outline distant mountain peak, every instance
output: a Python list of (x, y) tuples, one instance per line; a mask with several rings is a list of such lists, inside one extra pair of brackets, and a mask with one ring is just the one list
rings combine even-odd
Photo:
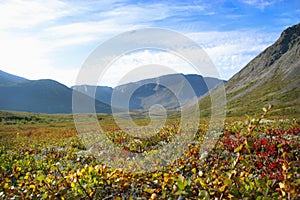
[[(21, 111), (44, 113), (72, 113), (72, 101), (74, 100), (73, 95), (74, 94), (72, 89), (54, 80), (48, 79), (30, 80), (7, 73), (0, 70), (0, 93), (2, 98), (0, 98), (0, 110)], [(98, 101), (95, 101), (95, 108), (97, 112), (111, 113), (111, 109), (109, 105), (103, 103)], [(92, 102), (95, 100), (87, 96), (83, 94), (78, 94), (75, 92), (77, 98), (82, 102)], [(89, 112), (83, 109), (82, 112)]]
[(187, 102), (191, 100), (193, 94), (189, 93), (190, 89), (194, 92), (194, 96), (198, 97), (202, 96), (210, 90), (225, 81), (215, 78), (207, 78), (197, 74), (189, 74), (176, 73), (159, 76), (159, 77), (144, 79), (139, 81), (127, 83), (119, 85), (114, 88), (106, 88), (102, 86), (88, 86), (82, 85), (73, 87), (77, 90), (89, 96), (94, 97), (98, 100), (108, 104), (112, 103), (112, 95), (114, 94), (114, 106), (120, 108), (124, 108), (128, 107), (127, 102), (123, 100), (129, 97), (129, 108), (132, 110), (147, 110), (152, 105), (157, 104), (164, 105), (165, 108), (170, 109), (174, 109), (179, 106), (177, 97), (174, 93), (180, 96), (181, 102)]

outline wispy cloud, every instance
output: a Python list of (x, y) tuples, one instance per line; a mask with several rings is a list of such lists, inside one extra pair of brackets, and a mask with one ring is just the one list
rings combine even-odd
[(36, 1), (28, 0), (30, 1), (14, 0), (9, 1), (2, 1), (0, 4), (0, 18), (2, 19), (0, 22), (0, 29), (8, 29), (12, 28), (19, 29), (31, 29), (38, 25), (46, 25), (43, 23), (48, 23), (59, 18), (67, 15), (74, 11), (73, 9), (68, 7), (66, 3), (57, 0), (49, 1)]
[[(252, 15), (247, 12), (259, 9), (271, 8), (280, 1), (266, 0), (241, 0), (236, 2), (224, 0), (219, 0), (213, 3), (208, 0), (180, 1), (146, 1), (124, 0), (108, 0), (70, 1), (58, 0), (44, 1), (30, 0), (26, 1), (18, 0), (0, 1), (0, 38), (1, 42), (0, 49), (1, 58), (0, 65), (2, 70), (32, 79), (45, 78), (52, 78), (70, 86), (74, 83), (78, 71), (85, 58), (96, 46), (118, 34), (135, 29), (150, 27), (158, 27), (176, 30), (197, 41), (208, 53), (220, 71), (222, 78), (228, 78), (243, 66), (268, 45), (272, 43), (283, 29), (298, 20), (293, 13), (289, 14), (289, 9), (277, 9), (275, 14), (273, 13), (263, 16), (264, 21), (260, 20), (262, 16), (253, 15), (261, 12), (256, 12)], [(154, 61), (172, 64), (175, 58), (161, 54), (153, 54)], [(269, 15), (276, 20), (276, 32), (268, 20)], [(139, 58), (145, 57), (143, 63), (149, 59), (149, 54), (141, 54)], [(124, 65), (129, 66), (128, 62), (122, 61)], [(251, 9), (241, 9), (248, 5)], [(240, 30), (247, 27), (246, 31)], [(260, 28), (263, 24), (264, 30)], [(248, 27), (251, 21), (252, 26)], [(298, 5), (294, 1), (293, 5)]]
[(266, 9), (264, 8), (266, 7), (274, 4), (283, 0), (239, 0), (242, 2), (249, 5), (253, 6), (262, 10)]
[(243, 67), (262, 51), (276, 40), (279, 35), (276, 33), (266, 33), (249, 29), (251, 30), (235, 31), (211, 32), (200, 32), (192, 33), (188, 34), (188, 36), (198, 42), (204, 49), (208, 54), (212, 60), (219, 71), (221, 76), (225, 79), (229, 79), (232, 75)]
[[(122, 32), (140, 28), (153, 26), (155, 21), (159, 20), (163, 20), (171, 15), (168, 8), (161, 4), (137, 5), (126, 4), (118, 2), (112, 5), (111, 8), (103, 9), (103, 6), (106, 6), (107, 2), (104, 2), (100, 5), (98, 4), (96, 9), (94, 4), (85, 5), (81, 8), (77, 5), (69, 12), (64, 16), (57, 15), (57, 20), (59, 17), (64, 17), (68, 16), (73, 20), (67, 21), (58, 21), (55, 23), (49, 23), (49, 26), (40, 28), (40, 30), (43, 34), (43, 39), (51, 39), (51, 46), (55, 47), (56, 46), (60, 47), (64, 45), (75, 45), (92, 41), (102, 41), (112, 36)], [(69, 7), (70, 5), (65, 5)]]
[[(186, 34), (186, 36), (197, 42), (207, 54), (213, 62), (220, 76), (214, 72), (214, 69), (210, 69), (206, 67), (201, 69), (201, 75), (229, 79), (232, 75), (243, 67), (252, 59), (272, 43), (279, 35), (275, 33), (265, 33), (253, 30), (246, 30), (242, 31), (210, 32), (195, 32)], [(159, 65), (169, 67), (177, 73), (183, 73), (188, 74), (199, 73), (198, 69), (196, 69), (187, 62), (177, 55), (173, 54), (169, 52), (145, 49), (138, 50), (139, 51), (124, 55), (111, 64), (105, 74), (105, 75), (100, 78), (101, 81), (97, 84), (104, 85), (115, 86), (120, 80), (128, 74), (136, 74), (140, 67), (150, 65), (155, 71), (154, 65)], [(162, 68), (152, 73), (138, 73), (139, 75), (130, 80), (135, 81), (147, 78), (152, 78), (163, 74), (165, 72)], [(88, 77), (84, 80), (86, 84), (96, 84)], [(91, 67), (88, 73), (95, 74), (97, 70)], [(101, 68), (105, 66), (97, 66)], [(254, 34), (257, 37), (253, 37)]]

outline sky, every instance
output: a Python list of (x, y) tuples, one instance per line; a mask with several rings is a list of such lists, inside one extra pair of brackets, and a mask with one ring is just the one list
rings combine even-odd
[[(85, 1), (73, 0), (25, 0), (0, 0), (0, 56), (0, 70), (33, 80), (40, 79), (53, 79), (69, 86), (75, 85), (80, 69), (90, 54), (100, 45), (114, 37), (125, 32), (146, 28), (159, 28), (175, 31), (194, 41), (205, 51), (216, 67), (220, 78), (227, 80), (231, 77), (262, 51), (277, 40), (284, 29), (300, 22), (300, 0), (294, 0), (192, 0), (188, 1), (124, 0), (89, 0)], [(140, 51), (128, 53), (116, 60), (101, 81), (101, 85), (115, 86), (122, 77), (134, 66), (157, 64), (167, 66), (171, 66), (183, 73), (193, 73), (188, 68), (185, 61), (168, 52), (153, 51), (146, 49), (141, 49)], [(136, 79), (144, 77), (140, 75)]]

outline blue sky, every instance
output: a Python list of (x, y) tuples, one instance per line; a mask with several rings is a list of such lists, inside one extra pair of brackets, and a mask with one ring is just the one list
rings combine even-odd
[[(58, 0), (44, 1), (0, 0), (0, 52), (1, 56), (0, 63), (1, 70), (31, 79), (51, 78), (69, 86), (74, 85), (78, 73), (81, 66), (90, 53), (100, 44), (118, 34), (135, 29), (153, 27), (170, 29), (181, 33), (195, 41), (207, 52), (218, 70), (221, 78), (227, 79), (237, 72), (269, 45), (274, 43), (284, 29), (300, 22), (300, 1), (296, 0), (238, 0), (234, 1), (224, 0), (211, 1), (207, 0), (181, 1), (146, 1), (132, 0), (68, 1)], [(140, 59), (140, 63), (155, 62), (166, 65), (174, 59), (167, 55), (153, 55), (148, 52), (141, 52), (136, 56)], [(113, 80), (120, 78), (122, 74), (122, 69), (105, 79), (103, 84), (110, 85), (114, 84)], [(134, 56), (132, 55), (117, 62), (118, 67), (126, 68), (131, 65), (130, 60)]]

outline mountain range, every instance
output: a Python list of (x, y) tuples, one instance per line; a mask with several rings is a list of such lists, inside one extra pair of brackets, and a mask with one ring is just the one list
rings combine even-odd
[[(56, 81), (48, 79), (36, 80), (30, 80), (4, 72), (0, 70), (0, 93), (2, 97), (0, 100), (0, 110), (21, 111), (43, 113), (72, 113), (72, 92), (76, 93), (75, 97), (79, 99), (77, 102), (81, 102), (83, 110), (85, 103), (91, 103), (95, 98), (95, 107), (97, 113), (111, 113), (111, 103), (116, 108), (123, 110), (128, 107), (124, 100), (125, 98), (129, 98), (129, 110), (143, 110), (148, 109), (154, 104), (162, 104), (168, 109), (175, 109), (180, 106), (176, 96), (182, 93), (182, 101), (186, 103), (193, 95), (187, 93), (189, 84), (195, 96), (199, 97), (205, 94), (210, 89), (215, 87), (224, 81), (214, 78), (204, 78), (199, 75), (194, 75), (172, 74), (150, 79), (124, 84), (113, 88), (105, 86), (94, 86), (84, 85), (74, 86), (70, 88)], [(112, 97), (115, 97), (116, 101), (112, 101)], [(92, 110), (86, 111), (81, 112), (93, 112)], [(127, 95), (132, 94), (131, 97)]]
[(152, 105), (157, 104), (163, 105), (167, 110), (175, 109), (181, 106), (180, 103), (184, 104), (188, 104), (190, 99), (196, 96), (197, 98), (202, 96), (215, 87), (225, 81), (216, 78), (204, 77), (194, 74), (183, 75), (185, 74), (170, 74), (162, 76), (129, 83), (117, 86), (114, 88), (103, 86), (94, 86), (84, 85), (74, 86), (71, 88), (88, 96), (93, 97), (97, 100), (111, 105), (118, 108), (128, 108), (128, 104), (130, 110), (148, 110)]
[[(0, 101), (0, 110), (21, 111), (43, 113), (72, 113), (72, 94), (73, 90), (58, 82), (53, 80), (48, 79), (36, 80), (30, 80), (7, 73), (0, 70), (0, 92), (1, 96)], [(111, 109), (109, 105), (96, 101), (95, 106), (97, 112), (106, 113), (110, 113)], [(76, 96), (83, 101), (89, 101), (93, 100), (92, 98), (80, 93)]]
[(294, 116), (300, 114), (300, 23), (284, 30), (276, 42), (267, 48), (252, 60), (241, 70), (226, 82), (215, 78), (204, 77), (197, 75), (172, 74), (121, 85), (114, 88), (103, 86), (77, 85), (70, 88), (56, 81), (47, 79), (41, 80), (30, 80), (7, 73), (0, 70), (0, 110), (26, 111), (30, 112), (47, 113), (72, 113), (72, 93), (75, 92), (82, 102), (95, 100), (95, 108), (96, 112), (107, 113), (111, 113), (111, 107), (121, 109), (126, 108), (129, 103), (129, 110), (147, 110), (154, 104), (159, 104), (170, 110), (174, 110), (183, 105), (189, 106), (190, 97), (197, 96), (202, 117), (203, 116), (208, 116), (210, 112), (211, 102), (210, 95), (217, 91), (219, 84), (224, 83), (226, 94), (226, 116), (232, 116), (251, 115), (255, 113), (260, 113), (262, 108), (270, 104), (274, 105), (271, 114), (284, 116), (289, 115)]

